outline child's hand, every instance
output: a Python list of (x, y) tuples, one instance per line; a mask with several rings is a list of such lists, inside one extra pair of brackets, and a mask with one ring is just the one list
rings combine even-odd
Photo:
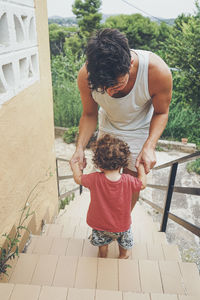
[(78, 161), (74, 162), (70, 161), (70, 166), (72, 170), (73, 174), (74, 180), (77, 184), (81, 185), (81, 180), (82, 172), (79, 165)]
[(146, 174), (145, 172), (144, 165), (140, 163), (138, 167), (138, 180), (139, 178), (142, 182), (142, 186), (141, 188), (142, 190), (146, 188), (147, 182)]

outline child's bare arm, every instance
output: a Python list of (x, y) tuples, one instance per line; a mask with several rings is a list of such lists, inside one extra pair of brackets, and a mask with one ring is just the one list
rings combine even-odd
[(146, 183), (147, 185), (146, 180), (147, 182), (146, 178), (146, 174), (145, 172), (144, 165), (142, 164), (140, 164), (138, 168), (138, 179), (140, 179), (142, 183), (142, 187), (141, 188), (142, 190), (146, 188)]
[(78, 184), (81, 185), (81, 181), (82, 171), (80, 170), (79, 163), (77, 162), (73, 163), (70, 164), (73, 174), (74, 181)]

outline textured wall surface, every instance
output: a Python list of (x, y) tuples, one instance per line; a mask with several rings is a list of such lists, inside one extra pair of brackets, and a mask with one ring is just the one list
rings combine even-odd
[[(0, 0), (0, 60), (1, 64), (0, 71), (0, 97), (1, 101), (0, 116), (0, 208), (0, 233), (9, 232), (13, 225), (17, 223), (20, 215), (20, 210), (23, 206), (30, 192), (39, 181), (45, 181), (39, 185), (30, 198), (29, 201), (31, 209), (35, 211), (35, 227), (32, 229), (39, 232), (41, 224), (43, 218), (52, 219), (57, 210), (58, 203), (56, 174), (55, 169), (54, 132), (53, 109), (49, 47), (48, 22), (46, 4), (46, 0), (26, 0), (4, 1)], [(51, 172), (52, 176), (47, 179), (49, 172)]]

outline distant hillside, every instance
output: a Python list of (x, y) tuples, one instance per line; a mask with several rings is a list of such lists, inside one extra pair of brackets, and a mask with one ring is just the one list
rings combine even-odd
[(169, 25), (171, 26), (175, 24), (174, 23), (175, 19), (173, 18), (168, 19), (164, 19), (160, 18), (161, 21), (160, 21), (159, 20), (152, 19), (150, 20), (155, 21), (159, 23), (160, 25), (161, 22), (162, 21), (163, 22), (164, 22)]
[(54, 23), (58, 24), (62, 26), (76, 26), (77, 24), (77, 22), (76, 17), (68, 17), (64, 18), (59, 16), (53, 16), (48, 18), (48, 23), (50, 24)]
[[(55, 23), (60, 25), (63, 26), (75, 26), (77, 25), (77, 21), (76, 17), (68, 17), (64, 18), (59, 16), (51, 16), (53, 17), (49, 17), (48, 20), (49, 24)], [(149, 18), (152, 20), (150, 21), (158, 22), (160, 24), (162, 20), (164, 22), (169, 25), (173, 25), (175, 19), (160, 19), (161, 21), (158, 21), (160, 20), (153, 18)], [(103, 14), (102, 17), (102, 22), (100, 23), (104, 23), (108, 17), (115, 16), (117, 15), (111, 15)]]

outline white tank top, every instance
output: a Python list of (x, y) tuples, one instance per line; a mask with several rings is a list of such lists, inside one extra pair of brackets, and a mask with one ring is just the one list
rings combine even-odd
[(138, 70), (136, 80), (134, 85), (132, 89), (129, 94), (121, 98), (114, 98), (109, 96), (106, 91), (103, 95), (99, 92), (95, 91), (92, 92), (93, 99), (98, 103), (100, 107), (99, 112), (99, 129), (104, 132), (117, 135), (130, 136), (147, 136), (149, 131), (150, 122), (152, 117), (153, 111), (153, 107), (148, 87), (148, 76), (149, 54), (150, 52), (142, 50), (132, 50), (138, 55), (139, 63)]

